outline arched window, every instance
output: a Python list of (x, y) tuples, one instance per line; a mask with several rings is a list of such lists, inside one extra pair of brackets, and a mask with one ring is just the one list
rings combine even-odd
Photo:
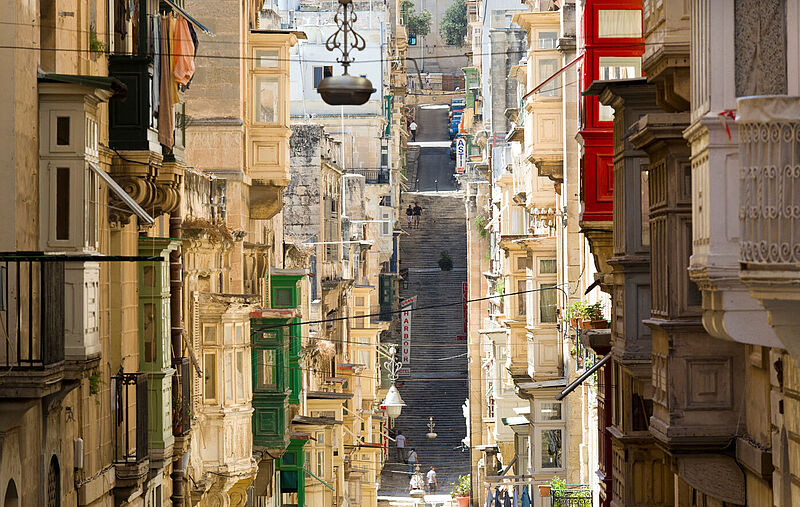
[(19, 503), (19, 499), (16, 486), (14, 480), (10, 479), (8, 484), (3, 505), (5, 507), (18, 507)]
[(50, 461), (47, 486), (47, 507), (60, 507), (60, 469), (57, 457), (53, 455)]

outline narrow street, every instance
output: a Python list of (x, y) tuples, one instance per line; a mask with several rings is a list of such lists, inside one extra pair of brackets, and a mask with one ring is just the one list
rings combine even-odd
[[(470, 470), (469, 451), (462, 451), (461, 443), (467, 432), (461, 408), (468, 394), (466, 342), (458, 338), (464, 334), (461, 305), (426, 310), (425, 307), (461, 301), (462, 285), (466, 280), (466, 256), (465, 211), (461, 193), (455, 190), (451, 180), (452, 164), (446, 147), (425, 145), (446, 138), (446, 109), (421, 109), (417, 117), (420, 126), (417, 139), (422, 143), (417, 174), (423, 191), (404, 193), (401, 204), (403, 209), (416, 203), (423, 208), (419, 229), (404, 226), (405, 234), (401, 242), (401, 269), (408, 269), (408, 285), (400, 290), (401, 299), (417, 296), (417, 310), (412, 313), (411, 340), (411, 362), (402, 366), (410, 368), (410, 377), (401, 377), (397, 384), (406, 405), (395, 426), (407, 437), (407, 451), (414, 448), (419, 456), (420, 471), (424, 474), (433, 466), (437, 472), (440, 499), (448, 498), (451, 483)], [(393, 459), (382, 471), (380, 496), (409, 497), (408, 466)], [(443, 250), (453, 259), (453, 270), (443, 272), (437, 263)], [(433, 417), (437, 438), (427, 439), (429, 417)], [(438, 178), (440, 192), (430, 191)], [(430, 503), (437, 506), (439, 499), (425, 498)]]
[[(411, 189), (419, 191), (443, 191), (456, 189), (455, 182), (453, 178), (455, 163), (450, 157), (449, 151), (450, 141), (448, 135), (448, 107), (439, 105), (432, 105), (419, 108), (416, 115), (416, 121), (418, 125), (417, 141), (420, 147), (417, 172), (415, 177), (417, 181), (410, 181), (409, 185)], [(412, 142), (410, 146), (416, 144)]]

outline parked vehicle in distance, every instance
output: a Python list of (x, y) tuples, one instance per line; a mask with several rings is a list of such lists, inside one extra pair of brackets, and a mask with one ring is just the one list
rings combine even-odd
[(464, 109), (465, 105), (466, 102), (464, 98), (455, 98), (451, 100), (451, 110), (456, 109)]
[(459, 115), (458, 118), (454, 118), (450, 123), (449, 130), (449, 137), (452, 141), (459, 133), (459, 128), (461, 120), (461, 115)]

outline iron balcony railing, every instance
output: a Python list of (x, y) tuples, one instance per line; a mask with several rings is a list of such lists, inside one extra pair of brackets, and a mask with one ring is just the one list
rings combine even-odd
[(381, 168), (375, 169), (351, 168), (353, 169), (346, 169), (346, 173), (352, 174), (363, 175), (367, 184), (389, 184), (389, 170)]
[(0, 346), (0, 367), (19, 369), (41, 368), (63, 361), (65, 349), (65, 329), (64, 325), (65, 305), (65, 262), (48, 259), (39, 254), (9, 253), (0, 255), (0, 324), (5, 338)]
[(114, 429), (114, 463), (138, 463), (148, 458), (148, 400), (147, 377), (146, 373), (120, 373), (112, 377), (112, 382), (114, 401), (113, 405)]
[(191, 427), (191, 416), (192, 370), (191, 372), (192, 365), (189, 357), (183, 357), (175, 360), (174, 365), (177, 373), (173, 377), (172, 401), (173, 413), (173, 436), (184, 436), (188, 434)]

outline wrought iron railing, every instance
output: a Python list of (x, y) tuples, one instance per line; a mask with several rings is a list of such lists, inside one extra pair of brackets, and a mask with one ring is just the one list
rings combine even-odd
[(741, 260), (748, 263), (763, 264), (787, 264), (800, 263), (800, 119), (800, 97), (771, 96), (767, 97), (750, 97), (740, 99), (737, 121), (739, 128), (740, 166), (740, 188)]
[(172, 402), (173, 412), (173, 436), (183, 436), (189, 433), (191, 426), (191, 405), (192, 379), (191, 362), (188, 357), (183, 357), (175, 360), (174, 365), (176, 369), (176, 373), (173, 377)]
[(64, 326), (65, 304), (65, 264), (63, 260), (51, 260), (41, 254), (12, 253), (0, 254), (0, 327), (3, 334), (0, 346), (0, 368), (10, 368), (19, 369), (40, 368), (63, 361), (65, 349), (65, 330)]
[(356, 174), (365, 176), (365, 182), (368, 184), (389, 184), (389, 173), (388, 169), (372, 169), (352, 168), (345, 171), (350, 174)]
[(575, 487), (569, 487), (565, 489), (555, 489), (551, 490), (551, 507), (593, 507), (593, 496), (591, 488), (587, 486), (577, 486)]
[(148, 406), (147, 375), (143, 373), (120, 373), (112, 377), (114, 401), (113, 405), (114, 429), (114, 462), (119, 463), (139, 463), (148, 457)]

